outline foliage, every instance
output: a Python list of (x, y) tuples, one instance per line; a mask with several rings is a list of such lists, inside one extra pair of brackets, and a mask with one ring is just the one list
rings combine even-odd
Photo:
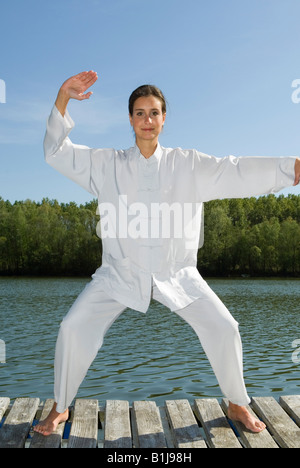
[[(232, 275), (281, 275), (300, 276), (300, 195), (277, 196), (270, 195), (265, 197), (244, 199), (217, 200), (205, 204), (205, 243), (198, 253), (198, 268), (202, 274), (215, 276)], [(96, 234), (96, 228), (99, 218), (96, 214), (97, 200), (78, 206), (72, 202), (68, 204), (60, 204), (55, 200), (44, 199), (39, 203), (28, 200), (11, 203), (0, 198), (0, 275), (20, 274), (37, 275), (91, 275), (101, 263), (101, 241)]]
[(43, 199), (41, 203), (36, 203), (29, 200), (12, 204), (0, 198), (0, 274), (58, 275), (86, 275), (97, 268), (101, 260), (101, 242), (96, 234), (96, 225), (99, 220), (95, 215), (97, 206), (96, 201), (78, 207), (75, 203), (60, 204), (55, 200)]
[(258, 276), (281, 275), (298, 276), (300, 272), (300, 196), (295, 195), (281, 196), (270, 195), (266, 197), (242, 199), (216, 200), (205, 204), (205, 240), (203, 248), (198, 252), (198, 267), (201, 272), (207, 275), (245, 275)]

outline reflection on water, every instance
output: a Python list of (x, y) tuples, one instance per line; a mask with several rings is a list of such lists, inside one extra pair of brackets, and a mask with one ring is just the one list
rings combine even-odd
[[(153, 300), (146, 315), (127, 309), (113, 325), (107, 334), (102, 348), (90, 369), (79, 391), (78, 396), (96, 398), (102, 403), (107, 399), (126, 399), (131, 402), (135, 400), (154, 399), (159, 404), (163, 404), (166, 399), (185, 398), (192, 400), (199, 397), (222, 397), (221, 393), (211, 368), (193, 330), (175, 314)], [(0, 396), (7, 396), (13, 399), (19, 396), (36, 396), (44, 399), (53, 396), (53, 360), (55, 343), (60, 322), (89, 279), (74, 278), (0, 278), (0, 338), (6, 342), (6, 364), (0, 364)], [(244, 349), (244, 373), (249, 395), (256, 396), (288, 394), (300, 394), (299, 370), (300, 364), (292, 362), (292, 341), (300, 338), (299, 321), (299, 299), (300, 295), (299, 280), (255, 279), (213, 279), (207, 281), (223, 301), (239, 323)]]

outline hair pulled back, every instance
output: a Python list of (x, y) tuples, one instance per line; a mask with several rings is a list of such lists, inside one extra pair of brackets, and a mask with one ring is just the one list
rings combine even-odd
[(166, 113), (166, 101), (164, 96), (161, 90), (155, 86), (153, 85), (147, 84), (139, 87), (135, 90), (134, 90), (130, 96), (128, 105), (129, 111), (129, 113), (132, 117), (133, 113), (134, 103), (138, 98), (143, 97), (153, 96), (157, 98), (161, 101), (162, 109), (162, 114)]

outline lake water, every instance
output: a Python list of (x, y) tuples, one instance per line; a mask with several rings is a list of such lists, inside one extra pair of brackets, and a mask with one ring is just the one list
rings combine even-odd
[[(106, 399), (126, 399), (131, 403), (136, 400), (154, 399), (161, 406), (166, 399), (187, 399), (192, 402), (194, 398), (211, 397), (222, 398), (221, 393), (212, 370), (193, 330), (175, 314), (153, 300), (146, 315), (128, 308), (113, 325), (106, 336), (104, 344), (88, 373), (78, 393), (79, 397), (97, 398), (102, 405)], [(278, 396), (284, 394), (300, 394), (300, 279), (242, 279), (207, 279), (208, 283), (224, 302), (240, 325), (244, 351), (244, 373), (249, 396)], [(55, 344), (60, 322), (89, 279), (85, 278), (0, 278), (0, 340), (5, 341), (6, 361), (0, 365), (0, 395), (12, 398), (29, 396), (44, 399), (53, 397), (53, 361)]]

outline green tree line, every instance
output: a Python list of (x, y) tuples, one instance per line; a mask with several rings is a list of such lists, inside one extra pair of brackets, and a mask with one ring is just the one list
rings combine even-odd
[[(300, 276), (300, 195), (277, 196), (271, 195), (258, 198), (221, 200), (205, 203), (205, 240), (203, 248), (198, 251), (198, 268), (202, 274), (214, 276), (243, 275), (261, 276), (278, 275)], [(60, 204), (55, 200), (43, 199), (41, 203), (28, 200), (11, 203), (0, 198), (0, 275), (91, 275), (101, 263), (101, 240), (97, 237), (96, 228), (99, 218), (96, 214), (97, 200), (79, 206), (74, 203)]]

